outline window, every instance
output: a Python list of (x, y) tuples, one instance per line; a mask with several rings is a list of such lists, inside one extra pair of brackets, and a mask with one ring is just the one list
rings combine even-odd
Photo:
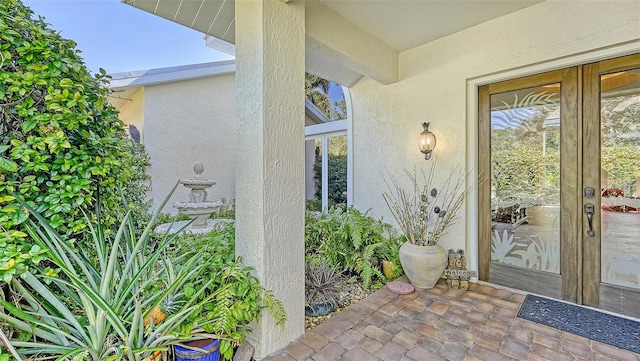
[[(334, 101), (334, 110), (332, 114), (333, 120), (326, 116), (322, 117), (317, 114), (315, 118), (308, 113), (314, 109), (307, 104), (307, 125), (305, 129), (306, 142), (305, 147), (305, 191), (308, 207), (314, 210), (325, 210), (332, 206), (338, 206), (345, 207), (352, 204), (352, 158), (351, 114), (349, 89), (332, 83), (330, 92)], [(332, 87), (336, 86), (340, 91), (341, 95)]]

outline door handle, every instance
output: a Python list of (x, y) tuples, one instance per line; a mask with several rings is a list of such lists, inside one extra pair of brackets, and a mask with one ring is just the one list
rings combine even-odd
[(587, 217), (588, 225), (587, 236), (592, 237), (596, 236), (595, 235), (595, 231), (593, 229), (593, 218), (595, 211), (595, 207), (594, 205), (590, 203), (586, 203), (585, 205), (584, 203), (584, 211)]

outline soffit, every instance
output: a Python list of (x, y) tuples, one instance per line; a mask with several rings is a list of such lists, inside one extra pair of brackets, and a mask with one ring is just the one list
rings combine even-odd
[[(362, 1), (350, 0), (319, 0), (324, 4), (363, 30), (378, 38), (396, 51), (403, 51), (527, 7), (544, 0), (462, 0), (440, 1), (411, 0), (399, 1), (366, 0)], [(127, 4), (231, 43), (235, 43), (234, 0), (121, 0)]]
[(140, 87), (132, 87), (128, 88), (125, 88), (117, 90), (111, 89), (108, 96), (108, 100), (116, 109), (120, 110), (126, 104), (133, 101), (133, 98), (137, 92), (142, 88)]
[[(455, 0), (443, 1), (421, 0), (306, 0), (320, 2), (357, 27), (399, 52), (409, 49), (538, 3), (544, 0)], [(120, 0), (124, 3), (233, 44), (235, 40), (235, 0)], [(361, 78), (362, 74), (347, 66), (325, 56), (307, 45), (306, 56), (306, 71), (346, 86), (351, 86)]]
[(235, 43), (235, 0), (121, 0), (122, 2), (142, 10), (164, 18), (231, 43)]
[(429, 42), (536, 4), (543, 0), (466, 0), (432, 1), (419, 0), (387, 1), (323, 0), (322, 3), (349, 20), (355, 25), (379, 39), (392, 48), (400, 52)]

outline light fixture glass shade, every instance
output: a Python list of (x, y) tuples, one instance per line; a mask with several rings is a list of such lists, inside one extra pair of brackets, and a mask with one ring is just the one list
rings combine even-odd
[(430, 123), (425, 122), (421, 124), (423, 125), (423, 130), (420, 134), (418, 139), (419, 147), (420, 151), (425, 154), (425, 158), (426, 160), (430, 159), (432, 151), (435, 147), (436, 143), (436, 138), (434, 134), (430, 131), (428, 129)]

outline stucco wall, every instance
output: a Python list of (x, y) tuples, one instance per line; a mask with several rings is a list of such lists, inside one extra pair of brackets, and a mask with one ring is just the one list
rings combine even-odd
[(139, 130), (141, 137), (141, 142), (144, 143), (144, 130), (143, 132), (144, 124), (144, 88), (140, 88), (130, 99), (132, 100), (125, 103), (118, 109), (120, 114), (119, 117), (128, 124), (132, 124)]
[[(467, 98), (475, 95), (467, 93), (467, 81), (473, 78), (523, 67), (523, 75), (527, 66), (634, 40), (640, 39), (640, 1), (610, 1), (594, 2), (572, 1), (547, 1), (539, 4), (412, 49), (400, 54), (400, 81), (386, 86), (369, 79), (363, 79), (351, 88), (354, 122), (354, 205), (360, 209), (372, 209), (374, 216), (383, 216), (388, 221), (393, 221), (380, 194), (387, 189), (382, 176), (392, 174), (402, 179), (403, 169), (425, 169), (436, 159), (439, 170), (445, 171), (455, 164), (465, 165), (467, 123), (476, 119), (467, 119)], [(432, 161), (426, 161), (417, 148), (417, 136), (422, 130), (420, 122), (431, 122), (430, 129), (437, 135), (437, 144)], [(442, 243), (445, 248), (465, 248), (465, 239), (474, 239), (475, 235), (465, 228), (464, 214)]]
[[(178, 179), (193, 176), (193, 165), (196, 160), (203, 162), (205, 169), (204, 176), (215, 180), (216, 184), (209, 193), (209, 199), (219, 200), (223, 197), (228, 201), (234, 198), (236, 109), (235, 102), (235, 74), (223, 75), (141, 87), (130, 100), (119, 107), (120, 119), (137, 127), (152, 162), (149, 172), (152, 178), (152, 189), (149, 195), (154, 201), (154, 205), (159, 205), (164, 199)], [(306, 198), (312, 200), (315, 196), (315, 185), (313, 168), (315, 157), (315, 147), (312, 140), (307, 146), (305, 170)], [(177, 201), (186, 200), (188, 192), (180, 187), (165, 209), (165, 212), (176, 213), (172, 206)], [(316, 121), (305, 114), (305, 125), (316, 125)], [(197, 146), (203, 147), (202, 154), (195, 150)], [(150, 131), (147, 137), (146, 128)]]
[[(234, 199), (236, 114), (235, 83), (234, 73), (218, 76), (147, 86), (145, 92), (144, 120), (145, 118), (144, 142), (151, 157), (151, 165), (149, 172), (152, 178), (152, 189), (150, 193), (156, 206), (164, 199), (178, 180), (194, 176), (193, 167), (197, 160), (204, 164), (204, 177), (215, 180), (216, 184), (209, 191), (209, 200)], [(188, 200), (188, 190), (180, 185), (164, 210), (175, 214), (174, 202)]]

